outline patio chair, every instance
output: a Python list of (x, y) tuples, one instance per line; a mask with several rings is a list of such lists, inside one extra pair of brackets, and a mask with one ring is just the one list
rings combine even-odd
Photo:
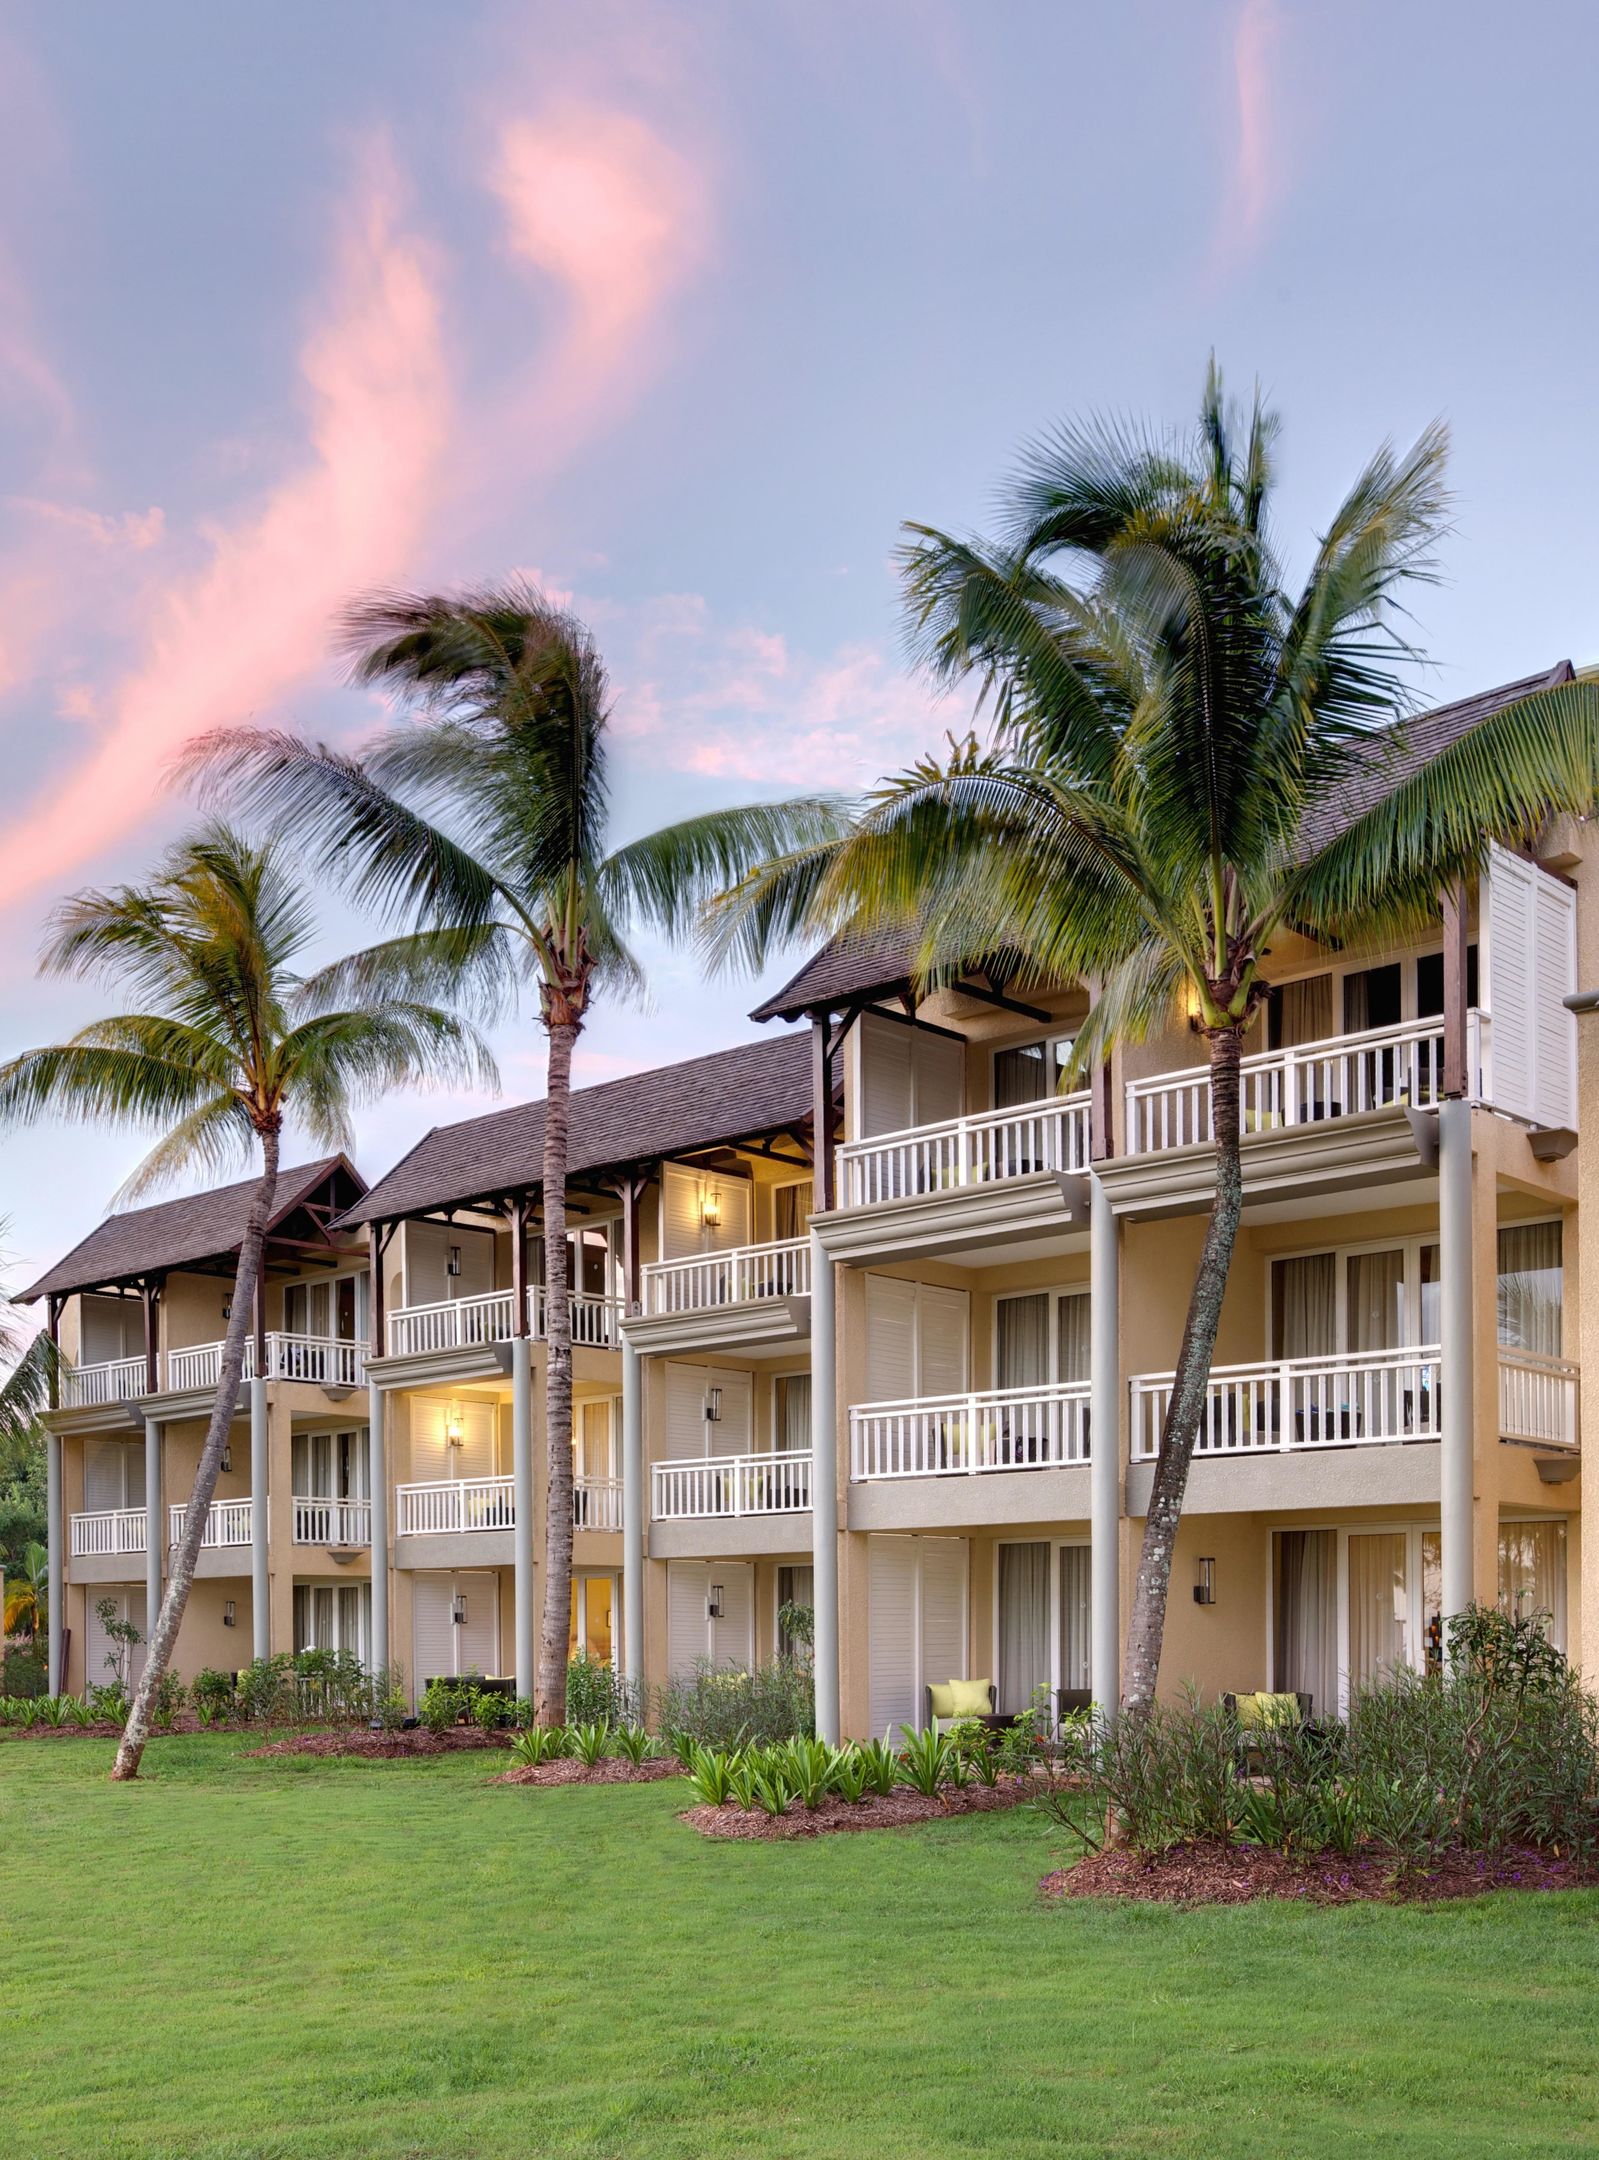
[[(927, 1724), (936, 1732), (956, 1723), (977, 1722), (992, 1732), (1003, 1732), (1013, 1723), (1011, 1718), (995, 1714), (996, 1688), (987, 1678), (979, 1680), (952, 1679), (940, 1684), (928, 1683), (925, 1688)], [(978, 1707), (986, 1702), (986, 1709)]]
[(1061, 1719), (1089, 1711), (1093, 1705), (1092, 1689), (1059, 1687), (1056, 1691), (1057, 1719)]
[(1237, 1766), (1241, 1776), (1253, 1775), (1264, 1763), (1266, 1750), (1283, 1736), (1299, 1737), (1312, 1730), (1313, 1697), (1308, 1693), (1259, 1691), (1245, 1694), (1223, 1693), (1223, 1706), (1237, 1720)]

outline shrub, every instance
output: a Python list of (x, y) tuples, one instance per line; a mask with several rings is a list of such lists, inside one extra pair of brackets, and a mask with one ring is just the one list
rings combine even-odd
[(636, 1767), (658, 1755), (658, 1744), (646, 1728), (638, 1724), (626, 1724), (615, 1729), (614, 1740), (618, 1755)]
[(48, 1692), (48, 1665), (46, 1656), (36, 1648), (23, 1650), (13, 1649), (7, 1650), (0, 1649), (0, 1689), (13, 1699), (33, 1699)]
[(689, 1679), (670, 1683), (658, 1697), (658, 1722), (662, 1729), (707, 1746), (768, 1745), (795, 1737), (810, 1737), (814, 1731), (813, 1685), (810, 1673), (792, 1661), (780, 1660), (750, 1671), (716, 1668), (708, 1661), (699, 1661)]
[(856, 1752), (862, 1767), (866, 1789), (878, 1797), (886, 1797), (894, 1791), (900, 1781), (900, 1756), (887, 1741), (874, 1739), (859, 1746)]
[(191, 1697), (198, 1722), (207, 1726), (221, 1722), (233, 1715), (237, 1706), (235, 1682), (233, 1674), (214, 1668), (206, 1668), (199, 1673), (192, 1685)]
[(292, 1656), (286, 1652), (255, 1660), (239, 1674), (237, 1690), (240, 1712), (247, 1721), (270, 1725), (279, 1722), (293, 1714), (295, 1699), (295, 1681)]
[(566, 1713), (570, 1725), (601, 1723), (615, 1725), (641, 1722), (639, 1691), (616, 1672), (608, 1661), (594, 1659), (582, 1651), (568, 1665)]
[(742, 1751), (711, 1748), (688, 1741), (685, 1767), (694, 1791), (702, 1803), (711, 1806), (724, 1806), (733, 1796), (734, 1772), (742, 1767)]
[(534, 1725), (518, 1733), (511, 1746), (511, 1755), (518, 1764), (535, 1767), (560, 1758), (566, 1753), (570, 1741), (565, 1727), (545, 1728)]
[(862, 1800), (868, 1788), (868, 1762), (862, 1750), (852, 1744), (846, 1744), (833, 1751), (829, 1767), (829, 1789), (847, 1804), (856, 1804)]
[(608, 1721), (599, 1720), (568, 1727), (572, 1755), (586, 1767), (592, 1767), (609, 1753), (613, 1729)]
[(903, 1724), (900, 1729), (906, 1743), (899, 1754), (899, 1781), (925, 1797), (934, 1797), (943, 1785), (966, 1781), (958, 1747), (949, 1736), (930, 1727), (922, 1731)]
[(480, 1731), (493, 1734), (510, 1721), (512, 1711), (504, 1697), (486, 1690), (478, 1690), (471, 1699), (469, 1715)]
[(466, 1694), (455, 1682), (434, 1678), (428, 1683), (419, 1706), (419, 1722), (430, 1733), (438, 1737), (458, 1723), (466, 1707)]
[(120, 1681), (113, 1681), (101, 1686), (92, 1687), (86, 1691), (86, 1698), (92, 1709), (94, 1720), (125, 1725), (131, 1706), (127, 1691)]
[(780, 1773), (793, 1797), (799, 1800), (807, 1810), (814, 1810), (822, 1804), (831, 1789), (835, 1751), (824, 1741), (814, 1738), (795, 1738), (770, 1752), (775, 1767)]
[(66, 1694), (40, 1696), (35, 1701), (35, 1721), (50, 1729), (60, 1729), (72, 1721), (72, 1712), (76, 1705), (76, 1698)]
[(185, 1707), (188, 1698), (186, 1689), (179, 1675), (169, 1667), (158, 1680), (151, 1708), (151, 1723), (157, 1729), (170, 1730)]

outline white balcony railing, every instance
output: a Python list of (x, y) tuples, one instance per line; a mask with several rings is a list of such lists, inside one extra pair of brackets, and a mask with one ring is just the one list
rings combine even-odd
[[(331, 1388), (354, 1388), (364, 1381), (367, 1343), (276, 1331), (267, 1334), (264, 1378), (303, 1381)], [(165, 1387), (174, 1393), (216, 1387), (220, 1380), (224, 1343), (214, 1342), (165, 1352)], [(242, 1377), (247, 1381), (257, 1376), (254, 1338), (246, 1340)]]
[(862, 1405), (851, 1408), (851, 1477), (857, 1480), (1061, 1467), (1089, 1461), (1088, 1383), (1065, 1384)]
[[(515, 1308), (514, 1292), (506, 1289), (474, 1296), (398, 1308), (388, 1316), (387, 1343), (389, 1355), (404, 1356), (477, 1347), (511, 1341)], [(613, 1348), (619, 1344), (620, 1299), (573, 1292), (570, 1303), (573, 1343), (590, 1347)], [(545, 1292), (536, 1285), (528, 1291), (529, 1330), (535, 1339), (543, 1339), (545, 1331)]]
[(1011, 1179), (1043, 1171), (1080, 1172), (1089, 1160), (1089, 1096), (1082, 1093), (851, 1141), (839, 1150), (843, 1190), (840, 1204), (850, 1207), (870, 1206), (917, 1195)]
[(515, 1527), (515, 1487), (511, 1477), (498, 1476), (447, 1480), (401, 1485), (396, 1490), (396, 1534), (400, 1536), (505, 1530)]
[(661, 1462), (653, 1467), (653, 1514), (656, 1519), (716, 1518), (798, 1512), (811, 1508), (811, 1451), (799, 1450)]
[(313, 1496), (293, 1496), (293, 1540), (296, 1544), (365, 1547), (371, 1544), (371, 1504), (369, 1499), (344, 1499)]
[[(1206, 1457), (1439, 1439), (1440, 1431), (1439, 1349), (1431, 1345), (1410, 1348), (1212, 1368), (1209, 1378), (1196, 1453)], [(1174, 1375), (1165, 1373), (1134, 1376), (1131, 1381), (1131, 1456), (1134, 1461), (1155, 1460)]]
[(143, 1555), (147, 1548), (147, 1510), (142, 1507), (74, 1514), (70, 1520), (69, 1549), (72, 1558), (129, 1555)]
[(1498, 1353), (1500, 1434), (1503, 1439), (1549, 1446), (1574, 1448), (1578, 1443), (1578, 1367), (1572, 1362), (1501, 1346)]
[[(1426, 1106), (1440, 1101), (1443, 1086), (1444, 1022), (1437, 1017), (1248, 1056), (1241, 1065), (1241, 1124), (1245, 1135), (1403, 1104)], [(1212, 1141), (1209, 1070), (1202, 1066), (1128, 1082), (1126, 1089), (1126, 1150), (1133, 1155)], [(1474, 1010), (1468, 1017), (1468, 1085), (1474, 1097), (1483, 1094), (1487, 1017)]]
[(579, 1478), (573, 1485), (573, 1519), (575, 1529), (605, 1532), (620, 1532), (622, 1528), (622, 1481), (618, 1478)]
[(78, 1366), (62, 1373), (60, 1393), (62, 1406), (68, 1408), (92, 1407), (132, 1400), (147, 1393), (147, 1370), (144, 1356), (138, 1356)]
[[(237, 1547), (250, 1545), (252, 1530), (252, 1501), (245, 1499), (212, 1500), (202, 1539), (202, 1548)], [(169, 1539), (174, 1545), (181, 1539), (187, 1508), (183, 1503), (169, 1507)]]
[(809, 1295), (811, 1283), (809, 1239), (796, 1239), (742, 1247), (723, 1252), (649, 1264), (642, 1271), (643, 1307), (648, 1315), (691, 1313), (770, 1299)]

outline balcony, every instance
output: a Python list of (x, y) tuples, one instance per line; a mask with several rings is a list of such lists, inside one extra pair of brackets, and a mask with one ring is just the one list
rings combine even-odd
[(789, 1514), (810, 1510), (812, 1453), (798, 1450), (671, 1461), (653, 1466), (652, 1519), (662, 1521)]
[[(512, 1340), (515, 1292), (506, 1289), (465, 1298), (399, 1307), (388, 1316), (386, 1353), (393, 1358), (481, 1348)], [(573, 1293), (570, 1300), (573, 1345), (607, 1349), (620, 1346), (621, 1300), (588, 1293)], [(537, 1285), (528, 1291), (529, 1332), (537, 1341), (545, 1338), (545, 1291)]]
[(852, 1141), (839, 1149), (840, 1205), (849, 1208), (872, 1207), (925, 1195), (1021, 1179), (1043, 1173), (1078, 1174), (1087, 1168), (1089, 1157), (1089, 1096), (1082, 1093)]
[(78, 1366), (61, 1374), (60, 1401), (63, 1408), (99, 1407), (127, 1401), (146, 1394), (146, 1360), (141, 1356)]
[(298, 1545), (345, 1547), (369, 1547), (371, 1543), (371, 1502), (366, 1499), (340, 1499), (312, 1496), (295, 1496), (292, 1501), (293, 1519), (293, 1542)]
[(69, 1527), (69, 1553), (73, 1559), (144, 1555), (147, 1548), (147, 1510), (142, 1507), (89, 1512), (72, 1515)]
[[(212, 1500), (201, 1542), (202, 1550), (245, 1547), (252, 1542), (252, 1501), (246, 1499)], [(169, 1542), (175, 1544), (181, 1540), (187, 1508), (181, 1504), (169, 1507)]]
[(727, 1252), (649, 1264), (642, 1271), (643, 1309), (647, 1317), (703, 1312), (765, 1300), (809, 1296), (811, 1285), (810, 1250), (808, 1238), (740, 1247)]
[(860, 1405), (850, 1410), (851, 1478), (855, 1482), (1056, 1469), (1085, 1465), (1089, 1459), (1088, 1384), (1082, 1382)]
[[(1444, 1023), (1439, 1017), (1257, 1054), (1241, 1061), (1241, 1123), (1245, 1136), (1385, 1109), (1435, 1107), (1443, 1095)], [(1129, 1082), (1126, 1087), (1126, 1152), (1132, 1156), (1213, 1142), (1208, 1069), (1196, 1067)], [(1487, 1015), (1474, 1010), (1468, 1016), (1468, 1088), (1474, 1099), (1486, 1099)]]
[[(265, 1338), (265, 1365), (261, 1377), (271, 1380), (294, 1380), (336, 1389), (352, 1389), (364, 1383), (367, 1343), (272, 1331)], [(165, 1390), (175, 1393), (216, 1387), (220, 1379), (224, 1343), (214, 1342), (165, 1352)], [(246, 1382), (257, 1376), (254, 1340), (246, 1339), (243, 1377)]]
[(1575, 1450), (1579, 1443), (1579, 1369), (1574, 1362), (1501, 1346), (1498, 1356), (1500, 1437), (1507, 1442)]
[[(401, 1537), (509, 1531), (516, 1526), (515, 1483), (509, 1475), (483, 1478), (442, 1480), (401, 1485), (396, 1488), (395, 1531)], [(620, 1532), (622, 1525), (622, 1488), (620, 1478), (586, 1478), (573, 1482), (574, 1529), (603, 1532)]]

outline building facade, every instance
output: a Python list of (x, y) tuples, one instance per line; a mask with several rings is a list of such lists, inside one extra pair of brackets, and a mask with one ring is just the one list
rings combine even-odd
[[(1075, 1090), (1062, 1082), (1087, 995), (978, 968), (929, 999), (916, 996), (905, 950), (883, 938), (825, 950), (757, 1014), (786, 1033), (574, 1095), (569, 1193), (576, 1384), (572, 1644), (654, 1686), (704, 1660), (745, 1666), (782, 1648), (787, 1606), (813, 1610), (820, 1728), (862, 1735), (921, 1720), (931, 1682), (988, 1676), (1002, 1710), (1114, 1698), (1150, 1479), (1213, 1179), (1203, 1043), (1181, 1018)], [(1161, 1688), (1297, 1688), (1330, 1711), (1368, 1674), (1438, 1658), (1445, 1618), (1475, 1597), (1537, 1608), (1576, 1658), (1599, 1621), (1582, 1552), (1581, 1362), (1599, 1358), (1599, 1265), (1584, 1268), (1581, 1124), (1599, 1117), (1599, 1022), (1577, 1021), (1565, 1000), (1599, 980), (1599, 867), (1587, 828), (1557, 827), (1524, 855), (1495, 850), (1481, 880), (1414, 946), (1355, 957), (1282, 936), (1243, 1071), (1245, 1209), (1174, 1566)], [(184, 1670), (324, 1641), (400, 1667), (415, 1690), (436, 1673), (503, 1672), (531, 1692), (546, 1509), (539, 1194), (542, 1110), (535, 1104), (434, 1132), (370, 1192), (340, 1163), (286, 1177), (254, 1367), (178, 1661)], [(137, 1625), (156, 1591), (165, 1525), (192, 1477), (229, 1253), (225, 1193), (115, 1219), (40, 1283), (76, 1365), (52, 1428), (51, 1540), (66, 1580), (59, 1672), (70, 1686), (96, 1679), (95, 1596), (113, 1590)], [(1484, 700), (1430, 722), (1464, 727)]]

